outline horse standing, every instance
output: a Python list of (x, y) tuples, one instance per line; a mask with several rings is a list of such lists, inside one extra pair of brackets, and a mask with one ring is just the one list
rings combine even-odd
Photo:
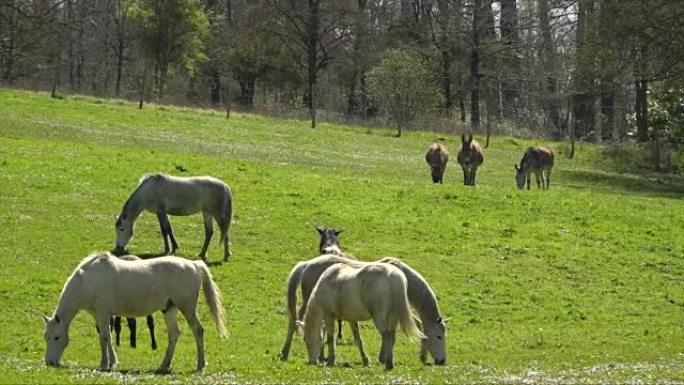
[(197, 372), (201, 371), (206, 366), (204, 348), (204, 330), (198, 318), (197, 306), (201, 287), (212, 318), (221, 337), (225, 336), (224, 317), (220, 293), (204, 261), (192, 261), (172, 256), (136, 261), (123, 261), (108, 253), (92, 254), (83, 259), (68, 279), (61, 293), (57, 307), (52, 317), (45, 316), (46, 329), (44, 335), (47, 344), (45, 359), (46, 365), (58, 365), (62, 354), (69, 341), (69, 325), (79, 310), (85, 310), (95, 318), (100, 331), (99, 336), (101, 351), (100, 370), (111, 370), (117, 359), (111, 340), (108, 325), (113, 314), (131, 317), (143, 316), (161, 309), (164, 314), (168, 333), (167, 349), (159, 370), (168, 372), (179, 335), (177, 317), (179, 310), (188, 322), (195, 338), (197, 349)]
[[(377, 262), (389, 263), (396, 266), (402, 271), (407, 279), (407, 291), (410, 305), (418, 311), (426, 336), (421, 345), (421, 360), (425, 361), (425, 350), (427, 350), (433, 358), (435, 363), (440, 365), (446, 363), (446, 325), (439, 312), (436, 297), (425, 279), (421, 275), (406, 264), (395, 258), (385, 258)], [(331, 266), (338, 263), (347, 264), (351, 266), (361, 266), (368, 262), (363, 262), (333, 255), (323, 255), (307, 261), (299, 262), (292, 270), (288, 278), (287, 300), (288, 328), (286, 339), (280, 354), (281, 360), (287, 360), (297, 321), (303, 319), (312, 292), (321, 275)], [(350, 322), (351, 327), (355, 342), (358, 348), (360, 337), (358, 323)], [(303, 303), (297, 311), (297, 287), (301, 287)], [(368, 365), (368, 358), (360, 346), (360, 352), (364, 365)], [(324, 356), (321, 350), (320, 359)]]
[(523, 189), (526, 181), (528, 191), (530, 188), (530, 175), (534, 171), (538, 188), (549, 189), (551, 171), (554, 165), (554, 155), (553, 151), (544, 147), (538, 146), (536, 147), (529, 147), (524, 154), (520, 162), (520, 167), (516, 164), (514, 167), (516, 171), (516, 184), (519, 189)]
[(483, 150), (477, 141), (473, 140), (472, 134), (466, 140), (464, 133), (461, 138), (462, 140), (462, 145), (460, 150), (457, 155), (457, 160), (463, 169), (464, 179), (464, 185), (470, 185), (474, 187), (477, 169), (483, 162)]
[(443, 180), (443, 175), (446, 169), (447, 163), (449, 159), (449, 153), (444, 145), (437, 143), (433, 143), (428, 149), (426, 154), (425, 159), (431, 169), (431, 174), (433, 183), (438, 183), (442, 184)]
[[(309, 363), (316, 364), (322, 347), (321, 325), (325, 323), (328, 347), (329, 351), (327, 361), (328, 366), (335, 366), (334, 318), (338, 318), (352, 323), (372, 319), (382, 338), (382, 347), (378, 359), (388, 370), (394, 368), (393, 349), (396, 337), (397, 326), (401, 326), (402, 331), (410, 337), (424, 337), (415, 323), (411, 312), (407, 294), (407, 280), (403, 273), (395, 266), (383, 263), (368, 263), (358, 266), (351, 266), (345, 263), (338, 263), (331, 266), (322, 274), (309, 299), (304, 317), (304, 337), (309, 357)], [(360, 337), (355, 334), (355, 339), (365, 365), (368, 363)]]
[[(231, 253), (229, 247), (229, 229), (232, 218), (232, 194), (230, 188), (223, 182), (215, 178), (206, 176), (183, 178), (158, 173), (144, 175), (135, 190), (126, 201), (115, 224), (116, 236), (116, 251), (122, 251), (133, 235), (133, 224), (141, 212), (145, 210), (156, 214), (159, 222), (164, 245), (165, 254), (174, 253), (179, 248), (172, 231), (168, 215), (181, 216), (191, 215), (201, 211), (204, 217), (205, 237), (203, 246), (199, 254), (200, 258), (205, 259), (207, 249), (213, 234), (213, 219), (217, 222), (221, 232), (220, 241), (224, 246), (224, 253), (223, 262), (227, 261)], [(173, 247), (169, 247), (169, 238)]]

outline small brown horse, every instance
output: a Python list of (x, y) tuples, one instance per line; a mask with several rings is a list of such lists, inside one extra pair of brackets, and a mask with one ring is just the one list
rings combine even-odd
[(449, 154), (445, 146), (438, 143), (433, 143), (428, 149), (425, 158), (426, 161), (431, 168), (431, 172), (433, 183), (442, 183), (443, 179), (443, 175), (446, 168), (449, 157)]
[(520, 166), (514, 165), (516, 172), (516, 184), (519, 189), (523, 189), (526, 181), (528, 191), (530, 188), (530, 175), (534, 171), (538, 188), (549, 189), (551, 171), (554, 164), (554, 154), (552, 150), (539, 146), (528, 148), (521, 159)]
[(474, 186), (476, 177), (477, 169), (483, 162), (483, 150), (477, 141), (473, 140), (472, 133), (466, 141), (464, 133), (462, 136), (462, 146), (457, 156), (457, 160), (463, 169), (464, 179), (464, 185), (469, 185)]

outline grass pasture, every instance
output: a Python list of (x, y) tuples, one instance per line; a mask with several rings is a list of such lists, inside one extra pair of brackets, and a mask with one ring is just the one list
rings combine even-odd
[[(567, 160), (565, 144), (546, 142), (558, 153), (549, 191), (515, 189), (513, 167), (531, 141), (494, 136), (474, 188), (464, 188), (455, 157), (460, 137), (426, 132), (407, 132), (395, 139), (390, 131), (322, 124), (313, 131), (304, 123), (236, 113), (227, 121), (222, 113), (151, 105), (140, 111), (130, 103), (79, 97), (52, 100), (45, 94), (0, 89), (0, 383), (35, 382), (66, 383), (563, 383), (684, 383), (684, 215), (681, 180), (622, 174), (606, 169), (596, 148), (582, 144), (576, 159)], [(229, 338), (221, 342), (201, 302), (208, 366), (202, 375), (193, 374), (196, 356), (192, 335), (184, 320), (170, 375), (154, 375), (167, 343), (162, 316), (155, 316), (160, 351), (152, 352), (143, 319), (139, 320), (138, 349), (120, 346), (117, 371), (99, 374), (99, 344), (91, 317), (81, 312), (73, 322), (62, 368), (45, 368), (42, 314), (52, 314), (64, 281), (81, 259), (93, 251), (112, 250), (114, 241), (113, 219), (143, 173), (155, 171), (184, 175), (213, 175), (229, 183), (234, 193), (234, 220), (230, 235), (233, 253), (231, 262), (209, 266), (223, 294)], [(361, 328), (372, 366), (363, 368), (347, 326), (338, 350), (337, 368), (306, 366), (306, 351), (300, 335), (296, 336), (288, 363), (277, 359), (285, 334), (285, 281), (295, 262), (315, 256), (318, 244), (317, 225), (343, 228), (341, 247), (366, 261), (396, 255), (424, 274), (437, 294), (443, 315), (449, 319), (447, 367), (423, 366), (418, 359), (418, 343), (398, 334), (394, 370), (388, 373), (375, 361), (381, 339), (369, 322)], [(201, 215), (171, 218), (182, 257), (195, 258), (204, 237)], [(133, 254), (158, 253), (163, 249), (155, 216), (142, 213), (128, 249)], [(433, 185), (423, 157), (428, 144), (441, 139), (452, 154), (443, 185)], [(210, 246), (208, 260), (218, 262), (223, 254), (215, 239)]]

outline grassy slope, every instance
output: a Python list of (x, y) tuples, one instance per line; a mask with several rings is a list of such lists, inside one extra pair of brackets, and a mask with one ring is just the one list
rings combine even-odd
[[(150, 106), (141, 111), (129, 104), (84, 98), (53, 100), (43, 94), (0, 90), (0, 271), (0, 320), (0, 382), (175, 382), (457, 382), (468, 380), (492, 382), (545, 381), (684, 381), (684, 243), (680, 185), (656, 184), (648, 179), (594, 168), (601, 162), (594, 148), (583, 147), (574, 161), (563, 156), (564, 144), (548, 143), (559, 153), (550, 191), (517, 191), (513, 185), (513, 165), (531, 142), (495, 137), (486, 154), (476, 188), (464, 188), (459, 180), (461, 173), (451, 162), (443, 186), (432, 185), (423, 158), (425, 148), (440, 137), (454, 154), (460, 138), (429, 133), (407, 133), (400, 139), (390, 137), (390, 131), (324, 125), (313, 131), (304, 123), (236, 114), (227, 122), (220, 113)], [(44, 368), (41, 314), (52, 312), (65, 279), (80, 259), (92, 251), (111, 249), (114, 240), (113, 219), (143, 173), (155, 171), (184, 175), (176, 167), (187, 169), (186, 175), (209, 174), (225, 180), (234, 189), (235, 217), (231, 234), (234, 256), (231, 262), (211, 266), (224, 296), (230, 339), (220, 342), (202, 305), (209, 365), (203, 376), (190, 375), (196, 357), (186, 323), (174, 360), (175, 374), (163, 378), (151, 375), (163, 353), (149, 350), (146, 331), (141, 329), (138, 349), (119, 348), (120, 372), (109, 374), (93, 372), (100, 359), (98, 344), (90, 316), (80, 313), (71, 328), (71, 343), (63, 356), (68, 369)], [(424, 274), (438, 295), (442, 312), (450, 318), (448, 367), (421, 366), (417, 358), (417, 344), (398, 337), (395, 371), (387, 373), (377, 364), (363, 369), (348, 332), (337, 353), (343, 365), (333, 369), (305, 365), (306, 350), (298, 336), (289, 363), (276, 360), (284, 335), (284, 282), (294, 262), (316, 256), (315, 224), (344, 228), (342, 248), (368, 260), (390, 255), (400, 257)], [(193, 258), (201, 246), (203, 230), (199, 216), (171, 218), (182, 255)], [(155, 218), (142, 214), (129, 250), (133, 253), (156, 253), (162, 248)], [(370, 356), (376, 356), (380, 339), (370, 324), (362, 330)], [(163, 349), (166, 345), (163, 319), (157, 316), (157, 335)], [(213, 242), (209, 250), (212, 261), (221, 258), (220, 248)]]

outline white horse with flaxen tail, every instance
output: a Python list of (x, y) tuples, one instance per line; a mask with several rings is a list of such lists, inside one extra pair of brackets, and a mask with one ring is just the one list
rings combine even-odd
[[(392, 265), (384, 263), (365, 263), (359, 266), (351, 266), (345, 263), (338, 263), (331, 266), (322, 274), (309, 299), (303, 325), (305, 341), (310, 363), (317, 364), (323, 343), (321, 333), (322, 324), (325, 323), (328, 348), (327, 364), (331, 366), (335, 365), (335, 356), (334, 319), (339, 319), (351, 322), (356, 322), (372, 319), (382, 338), (382, 345), (379, 360), (388, 370), (394, 368), (393, 350), (398, 325), (410, 337), (425, 338), (418, 328), (411, 312), (407, 294), (407, 280), (401, 270)], [(359, 350), (363, 353), (363, 345), (359, 344)]]
[[(116, 237), (116, 251), (123, 251), (128, 242), (133, 235), (133, 224), (142, 211), (146, 210), (157, 215), (164, 244), (165, 254), (174, 253), (178, 248), (171, 226), (168, 215), (179, 216), (191, 215), (201, 211), (204, 217), (205, 237), (203, 246), (199, 254), (200, 258), (205, 259), (207, 249), (213, 234), (213, 220), (216, 220), (221, 232), (220, 241), (224, 246), (224, 254), (223, 261), (227, 261), (231, 254), (229, 246), (229, 229), (232, 218), (232, 194), (230, 188), (221, 180), (207, 176), (183, 178), (158, 173), (144, 175), (135, 190), (125, 203), (120, 214), (115, 223)], [(169, 238), (171, 243), (169, 248)]]
[(200, 288), (202, 288), (212, 318), (221, 337), (225, 337), (224, 316), (220, 293), (205, 263), (172, 256), (136, 261), (123, 261), (108, 253), (92, 254), (83, 259), (68, 279), (63, 289), (56, 309), (52, 317), (45, 317), (46, 329), (44, 335), (47, 345), (45, 361), (48, 365), (59, 365), (60, 358), (69, 341), (69, 327), (76, 314), (81, 310), (85, 310), (94, 317), (98, 326), (101, 351), (100, 370), (109, 371), (118, 360), (112, 344), (109, 326), (112, 315), (135, 317), (147, 315), (159, 310), (163, 311), (168, 333), (167, 349), (159, 370), (163, 372), (169, 370), (177, 341), (180, 334), (177, 318), (179, 310), (187, 321), (195, 338), (197, 350), (197, 372), (201, 371), (206, 366), (204, 347), (204, 329), (199, 320), (197, 309)]

